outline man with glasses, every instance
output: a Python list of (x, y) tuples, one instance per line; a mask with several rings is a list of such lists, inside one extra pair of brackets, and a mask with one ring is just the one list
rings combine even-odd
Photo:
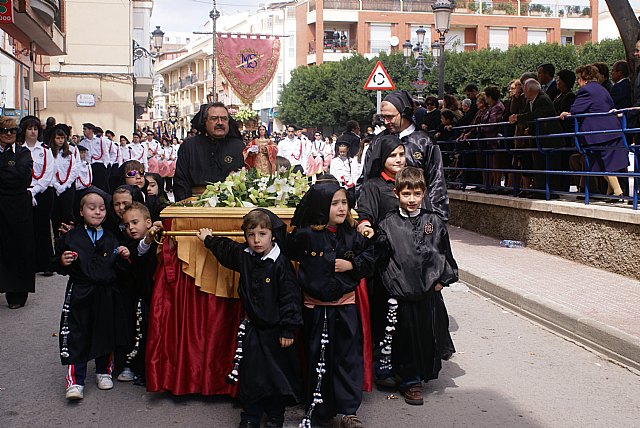
[(175, 200), (179, 201), (203, 192), (207, 183), (222, 181), (232, 172), (241, 169), (244, 164), (243, 150), (244, 145), (234, 120), (232, 123), (227, 107), (222, 102), (216, 102), (205, 105), (201, 108), (197, 125), (200, 134), (186, 140), (179, 149), (174, 180), (174, 190)]
[(299, 172), (304, 173), (303, 160), (307, 158), (305, 148), (302, 142), (295, 134), (296, 130), (293, 126), (287, 126), (286, 137), (278, 143), (278, 156), (289, 160), (294, 172)]
[[(414, 120), (414, 110), (415, 106), (412, 96), (405, 90), (393, 92), (387, 95), (381, 104), (381, 115), (386, 129), (381, 135), (396, 135), (403, 143), (405, 149), (406, 165), (423, 169), (427, 185), (427, 194), (425, 198), (426, 204), (431, 206), (434, 212), (440, 216), (444, 221), (448, 221), (448, 197), (441, 153), (438, 145), (433, 143), (432, 139), (424, 131), (417, 129)], [(381, 157), (381, 151), (377, 141), (381, 139), (379, 135), (371, 144), (366, 157), (363, 170), (363, 177), (367, 177), (375, 159)]]

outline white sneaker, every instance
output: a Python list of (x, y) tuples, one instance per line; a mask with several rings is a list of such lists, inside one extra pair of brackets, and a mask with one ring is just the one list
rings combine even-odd
[(133, 372), (131, 371), (129, 367), (125, 367), (122, 371), (117, 377), (117, 380), (123, 382), (129, 382), (133, 381), (135, 376)]
[(80, 385), (72, 385), (66, 389), (66, 399), (71, 400), (79, 400), (83, 399), (83, 394), (84, 386)]
[(104, 390), (108, 390), (113, 388), (113, 385), (112, 376), (107, 374), (97, 374), (96, 377), (96, 382), (99, 389)]

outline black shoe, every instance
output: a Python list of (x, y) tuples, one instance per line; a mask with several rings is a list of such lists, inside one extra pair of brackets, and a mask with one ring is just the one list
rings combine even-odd
[(394, 376), (389, 376), (387, 377), (376, 377), (375, 382), (378, 387), (384, 389), (397, 389), (398, 385), (396, 380)]
[(259, 423), (257, 423), (250, 421), (241, 421), (238, 427), (239, 428), (260, 428), (260, 427)]
[(274, 418), (268, 418), (264, 426), (266, 428), (282, 428), (284, 423), (284, 419), (278, 418), (272, 417)]
[(9, 309), (16, 309), (21, 308), (25, 306), (25, 304), (21, 304), (13, 303), (8, 305)]

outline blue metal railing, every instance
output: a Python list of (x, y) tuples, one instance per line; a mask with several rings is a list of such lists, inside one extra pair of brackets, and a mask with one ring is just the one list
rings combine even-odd
[[(629, 113), (640, 114), (640, 108), (629, 108), (600, 113), (591, 113), (566, 116), (563, 122), (559, 116), (538, 119), (528, 124), (530, 129), (535, 131), (532, 135), (518, 136), (510, 136), (509, 128), (515, 125), (508, 122), (490, 123), (453, 127), (453, 131), (458, 132), (475, 131), (475, 136), (464, 140), (456, 140), (438, 141), (445, 159), (451, 159), (454, 165), (444, 167), (450, 173), (457, 172), (458, 176), (454, 179), (448, 178), (449, 185), (457, 185), (464, 191), (468, 185), (481, 186), (486, 193), (496, 189), (509, 190), (514, 196), (519, 194), (520, 190), (543, 193), (547, 201), (554, 195), (584, 195), (584, 201), (587, 205), (594, 196), (605, 199), (626, 199), (632, 202), (634, 211), (638, 208), (638, 185), (640, 177), (640, 167), (639, 163), (640, 145), (633, 144), (630, 134), (640, 134), (640, 128), (627, 128)], [(590, 155), (596, 153), (610, 150), (623, 150), (634, 155), (633, 172), (616, 172), (612, 171), (590, 172)], [(594, 193), (589, 190), (590, 177), (614, 176), (633, 179), (633, 196), (614, 196)], [(545, 169), (491, 168), (490, 163), (494, 162), (497, 156), (513, 156), (536, 152), (544, 157)], [(587, 117), (609, 116), (615, 115), (620, 116), (620, 128), (591, 131), (579, 131), (580, 120)], [(552, 156), (562, 156), (563, 152), (584, 155), (585, 167), (583, 171), (566, 171), (550, 168)], [(565, 190), (552, 189), (550, 183), (552, 176), (565, 176), (580, 177), (584, 179), (584, 193), (569, 192)], [(600, 135), (602, 134), (620, 134), (623, 145), (616, 147), (601, 145), (585, 145), (580, 137), (586, 135)], [(540, 125), (552, 121), (562, 123), (573, 121), (573, 131), (548, 134), (540, 134)], [(544, 174), (545, 180), (544, 190), (539, 186), (535, 189), (520, 189), (518, 175), (540, 176)], [(509, 174), (514, 174), (512, 186), (490, 185), (488, 175), (493, 173), (504, 174), (506, 179)], [(571, 139), (574, 146), (552, 147), (545, 147), (544, 139)], [(465, 160), (484, 158), (484, 167), (465, 167)], [(495, 137), (482, 137), (482, 133), (492, 127), (500, 127), (502, 133)], [(484, 183), (474, 183), (467, 181), (469, 173), (482, 173)], [(515, 148), (514, 143), (521, 140), (535, 141), (535, 147)], [(463, 146), (472, 142), (468, 148)], [(463, 165), (459, 165), (461, 159)]]

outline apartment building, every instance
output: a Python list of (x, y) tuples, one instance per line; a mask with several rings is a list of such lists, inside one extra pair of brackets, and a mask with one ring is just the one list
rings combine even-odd
[(66, 17), (67, 56), (51, 56), (49, 63), (49, 81), (36, 83), (36, 95), (40, 101), (40, 117), (53, 116), (59, 121), (73, 126), (73, 133), (81, 133), (83, 122), (90, 122), (120, 134), (130, 135), (134, 128), (135, 117), (141, 114), (153, 82), (152, 57), (146, 56), (134, 59), (133, 50), (135, 43), (149, 51), (153, 51), (150, 45), (150, 18), (153, 8), (153, 0), (66, 0)]
[(34, 82), (46, 81), (49, 77), (49, 55), (65, 55), (65, 0), (24, 0), (22, 1), (4, 2), (2, 18), (0, 25), (0, 115), (16, 116), (18, 120), (26, 115), (38, 113), (41, 100), (34, 96)]
[[(431, 9), (432, 1), (402, 0), (303, 0), (296, 5), (297, 35), (297, 64), (320, 64), (326, 61), (337, 61), (355, 52), (371, 58), (382, 52), (401, 52), (403, 40), (417, 41), (416, 30), (422, 25), (427, 31), (425, 39), (427, 44), (439, 37), (434, 28), (435, 19)], [(457, 0), (451, 16), (446, 48), (458, 51), (488, 48), (506, 49), (510, 46), (543, 42), (569, 44), (579, 44), (598, 41), (598, 0), (590, 0), (580, 5), (547, 4), (521, 1), (476, 1)]]

